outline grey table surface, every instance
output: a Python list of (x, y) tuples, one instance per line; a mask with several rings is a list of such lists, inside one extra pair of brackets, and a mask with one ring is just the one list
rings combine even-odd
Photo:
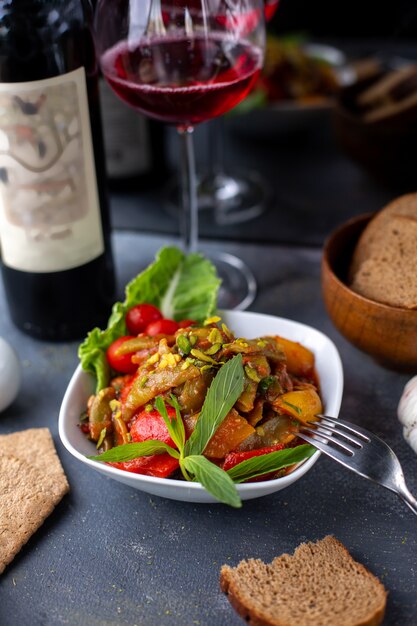
[[(77, 343), (54, 344), (39, 342), (20, 333), (11, 324), (0, 283), (0, 333), (18, 350), (23, 368), (23, 382), (17, 401), (0, 415), (0, 434), (32, 427), (49, 427), (72, 489), (0, 577), (0, 626), (122, 626), (188, 625), (209, 626), (237, 626), (242, 623), (219, 590), (219, 573), (222, 563), (235, 564), (243, 558), (256, 557), (267, 561), (284, 552), (291, 552), (301, 542), (335, 534), (355, 556), (380, 578), (389, 592), (385, 624), (401, 626), (417, 625), (417, 519), (395, 495), (322, 458), (301, 480), (279, 493), (244, 503), (243, 509), (233, 510), (222, 505), (197, 505), (153, 497), (108, 479), (80, 463), (63, 448), (58, 436), (58, 414), (63, 394), (77, 362)], [(341, 415), (374, 431), (392, 446), (402, 462), (410, 489), (417, 494), (417, 457), (404, 441), (396, 415), (398, 401), (409, 376), (384, 369), (346, 342), (333, 327), (323, 307), (320, 289), (320, 248), (297, 246), (222, 242), (221, 249), (239, 255), (252, 267), (260, 288), (252, 310), (296, 319), (316, 327), (330, 336), (340, 351), (346, 377)], [(163, 243), (177, 240), (159, 236), (119, 231), (113, 236), (119, 288), (140, 269)], [(206, 241), (201, 244), (203, 253), (218, 250), (221, 245)]]
[[(200, 232), (204, 238), (224, 241), (315, 245), (320, 246), (330, 231), (350, 217), (377, 210), (397, 196), (411, 189), (402, 183), (394, 186), (382, 184), (367, 174), (360, 166), (345, 155), (335, 136), (331, 112), (327, 109), (313, 113), (290, 111), (284, 114), (272, 110), (224, 120), (221, 128), (217, 129), (218, 119), (195, 129), (195, 148), (198, 174), (205, 176), (210, 168), (208, 134), (223, 133), (223, 169), (228, 174), (245, 178), (249, 174), (260, 178), (268, 191), (264, 196), (262, 213), (253, 220), (229, 224), (221, 221), (213, 210), (200, 211)], [(144, 232), (177, 235), (179, 227), (178, 213), (172, 203), (171, 190), (177, 179), (179, 144), (174, 128), (167, 131), (167, 155), (170, 171), (159, 180), (156, 187), (144, 193), (135, 193), (119, 191), (112, 194), (112, 220), (116, 229), (136, 229)]]

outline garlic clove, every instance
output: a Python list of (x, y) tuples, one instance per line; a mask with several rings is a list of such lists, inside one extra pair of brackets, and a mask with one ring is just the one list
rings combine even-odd
[(21, 368), (19, 359), (15, 351), (5, 339), (0, 336), (0, 412), (6, 409), (15, 399), (19, 390), (21, 382)]
[(403, 424), (403, 434), (404, 438), (417, 454), (417, 376), (415, 376), (405, 385), (403, 393), (400, 399), (397, 411), (398, 420)]
[(414, 451), (415, 452), (417, 453), (417, 427), (407, 431), (407, 434), (403, 434), (406, 440)]

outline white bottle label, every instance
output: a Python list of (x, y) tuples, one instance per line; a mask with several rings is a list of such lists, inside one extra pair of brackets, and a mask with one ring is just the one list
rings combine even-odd
[(31, 272), (48, 272), (61, 271), (82, 265), (101, 255), (104, 250), (88, 105), (85, 71), (82, 67), (72, 72), (45, 80), (20, 83), (0, 83), (0, 244), (4, 264), (15, 269)]

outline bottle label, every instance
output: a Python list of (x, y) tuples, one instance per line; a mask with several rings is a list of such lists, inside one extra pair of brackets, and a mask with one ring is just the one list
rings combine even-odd
[(0, 244), (4, 264), (15, 269), (32, 272), (50, 272), (66, 270), (85, 264), (104, 253), (104, 246), (89, 115), (85, 71), (82, 67), (70, 73), (45, 80), (20, 83), (0, 83)]
[(151, 149), (148, 125), (147, 119), (139, 113), (128, 107), (116, 96), (105, 80), (99, 80), (100, 89), (100, 98), (102, 105), (103, 133), (105, 146), (107, 171), (110, 178), (119, 178), (146, 174), (151, 166)]

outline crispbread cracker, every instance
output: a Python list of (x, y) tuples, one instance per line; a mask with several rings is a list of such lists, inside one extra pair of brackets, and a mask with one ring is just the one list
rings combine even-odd
[(69, 489), (69, 485), (55, 450), (53, 441), (48, 429), (30, 429), (7, 435), (0, 436), (0, 574), (44, 521)]
[(55, 448), (52, 437), (48, 428), (33, 428), (5, 435), (0, 435), (0, 454), (12, 455), (20, 459), (28, 462), (35, 467), (44, 475), (52, 478), (50, 489), (57, 503), (61, 500), (62, 496), (69, 490), (68, 482), (57, 454)]

